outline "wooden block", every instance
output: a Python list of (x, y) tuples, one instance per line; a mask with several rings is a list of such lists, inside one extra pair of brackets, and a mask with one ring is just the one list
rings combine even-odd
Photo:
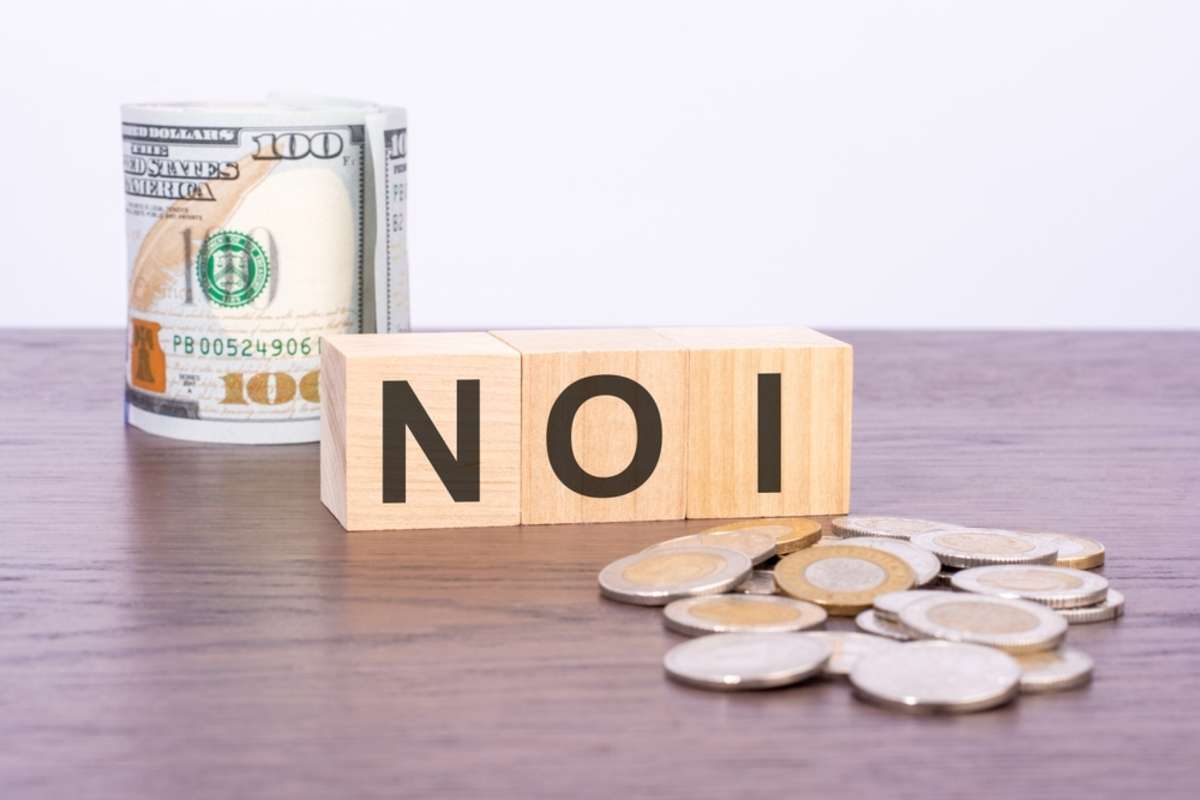
[(849, 511), (852, 384), (852, 347), (807, 328), (690, 328), (658, 329), (664, 336), (688, 348), (689, 362), (687, 517), (691, 518), (760, 517), (841, 514)]
[(687, 378), (685, 349), (650, 329), (558, 330), (498, 331), (493, 334), (522, 353), (522, 520), (523, 524), (681, 519), (685, 511), (685, 433)]
[(482, 332), (331, 336), (323, 339), (321, 365), (321, 499), (347, 530), (433, 528), (519, 524), (520, 511), (520, 354), (494, 337)]

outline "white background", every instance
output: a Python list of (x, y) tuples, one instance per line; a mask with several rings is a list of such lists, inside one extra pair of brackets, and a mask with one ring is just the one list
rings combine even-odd
[(357, 96), (409, 107), (413, 322), (420, 328), (677, 323), (802, 323), (832, 327), (1198, 327), (1200, 321), (1200, 3), (1138, 2), (574, 3), (167, 2), (21, 3), (9, 9), (0, 32), (0, 83), (4, 113), (0, 325), (123, 325), (125, 268), (118, 105), (123, 101), (254, 99), (270, 90)]

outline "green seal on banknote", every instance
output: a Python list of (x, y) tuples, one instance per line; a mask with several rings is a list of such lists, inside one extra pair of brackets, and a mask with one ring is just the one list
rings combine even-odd
[(199, 283), (205, 295), (215, 304), (226, 307), (237, 307), (246, 305), (259, 296), (267, 285), (270, 275), (269, 259), (263, 247), (249, 235), (231, 230), (221, 230), (209, 236), (198, 253), (196, 267)]

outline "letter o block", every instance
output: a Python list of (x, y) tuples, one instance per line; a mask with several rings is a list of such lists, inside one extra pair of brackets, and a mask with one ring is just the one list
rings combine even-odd
[(514, 525), (520, 522), (521, 361), (519, 353), (485, 332), (334, 335), (323, 340), (321, 358), (321, 500), (348, 531)]
[(687, 355), (683, 348), (650, 329), (494, 331), (494, 335), (522, 354), (522, 522), (526, 524), (682, 519), (685, 511), (685, 488)]
[(659, 328), (661, 334), (687, 349), (689, 359), (687, 505), (688, 518), (766, 517), (843, 514), (849, 511), (852, 384), (852, 347), (808, 328), (793, 327)]

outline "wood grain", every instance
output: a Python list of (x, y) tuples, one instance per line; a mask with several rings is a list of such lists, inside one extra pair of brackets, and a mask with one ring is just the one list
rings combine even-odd
[[(688, 387), (687, 354), (681, 347), (648, 328), (634, 329), (549, 330), (492, 331), (495, 336), (522, 353), (522, 456), (521, 460), (522, 522), (528, 524), (684, 519), (685, 507), (686, 420)], [(555, 473), (550, 462), (547, 445), (547, 422), (553, 405), (567, 387), (586, 376), (615, 375), (635, 380), (654, 400), (662, 426), (662, 444), (653, 474), (636, 490), (611, 498), (588, 497), (567, 487)], [(609, 477), (629, 467), (639, 433), (632, 409), (624, 401), (612, 396), (597, 396), (585, 402), (575, 415), (572, 430), (573, 453), (581, 468), (593, 476)]]
[(594, 575), (606, 562), (650, 543), (712, 524), (704, 521), (470, 529), (422, 533), (347, 535), (318, 501), (318, 448), (218, 446), (163, 440), (121, 426), (121, 332), (20, 333), (0, 334), (7, 379), (0, 387), (0, 497), (5, 511), (0, 546), (0, 796), (7, 798), (665, 797), (1008, 798), (1189, 797), (1195, 792), (1200, 653), (1200, 336), (1193, 334), (839, 334), (856, 348), (854, 509), (1087, 534), (1109, 546), (1105, 574), (1128, 596), (1128, 615), (1117, 623), (1072, 627), (1070, 640), (1097, 660), (1096, 682), (1085, 690), (1023, 700), (999, 711), (951, 720), (901, 716), (857, 702), (838, 682), (736, 697), (687, 689), (664, 680), (659, 659), (677, 637), (663, 630), (655, 611), (607, 602), (597, 596)]
[[(349, 531), (514, 525), (520, 522), (520, 435), (521, 361), (518, 352), (484, 332), (347, 335), (324, 337), (322, 349), (322, 409), (332, 409), (322, 426), (325, 474), (321, 477), (323, 501)], [(406, 381), (452, 455), (462, 458), (457, 433), (459, 380), (479, 381), (479, 496), (475, 502), (455, 502), (410, 430), (406, 432), (405, 502), (383, 502), (383, 382)]]
[[(850, 500), (851, 435), (853, 348), (822, 333), (800, 327), (660, 328), (663, 335), (689, 349), (687, 518), (768, 517), (839, 514), (847, 512)], [(779, 491), (765, 492), (759, 488), (759, 374), (779, 375)]]

